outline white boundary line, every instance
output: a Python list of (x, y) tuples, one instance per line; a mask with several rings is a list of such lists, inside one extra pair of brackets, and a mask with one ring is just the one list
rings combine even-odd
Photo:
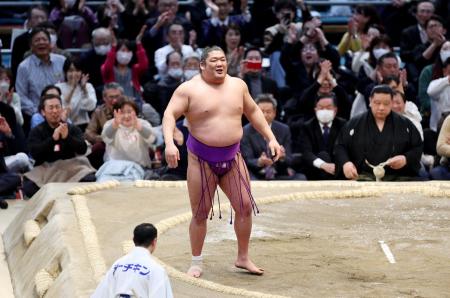
[(385, 255), (389, 262), (389, 263), (393, 264), (397, 262), (396, 261), (393, 254), (392, 253), (388, 245), (382, 240), (378, 241)]

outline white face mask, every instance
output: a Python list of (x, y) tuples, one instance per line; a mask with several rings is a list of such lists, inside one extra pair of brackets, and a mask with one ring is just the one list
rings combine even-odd
[(97, 55), (99, 55), (103, 56), (107, 54), (111, 49), (111, 45), (102, 45), (94, 47), (94, 49)]
[(124, 65), (126, 65), (131, 61), (133, 53), (132, 52), (118, 51), (116, 54), (116, 58), (119, 64)]
[(57, 41), (57, 39), (58, 39), (56, 34), (50, 34), (50, 42), (52, 47), (54, 47), (56, 45)]
[(72, 8), (75, 4), (76, 0), (65, 0), (65, 2), (68, 8)]
[(380, 57), (389, 52), (391, 51), (389, 49), (379, 48), (377, 49), (373, 49), (373, 53), (374, 57), (378, 60)]
[(182, 75), (183, 77), (183, 72), (181, 68), (172, 68), (168, 70), (168, 76), (169, 76), (177, 80), (181, 79)]
[(199, 72), (198, 70), (189, 70), (189, 69), (184, 71), (184, 77), (186, 80), (190, 80), (192, 78), (196, 75), (200, 73)]
[(3, 80), (1, 81), (0, 82), (0, 92), (5, 93), (9, 91), (10, 83), (11, 82)]
[(320, 123), (325, 124), (329, 123), (334, 119), (335, 115), (335, 114), (334, 110), (323, 109), (321, 110), (317, 110), (316, 112), (316, 116)]
[(440, 53), (441, 62), (444, 63), (445, 63), (445, 62), (450, 56), (450, 50), (442, 50)]

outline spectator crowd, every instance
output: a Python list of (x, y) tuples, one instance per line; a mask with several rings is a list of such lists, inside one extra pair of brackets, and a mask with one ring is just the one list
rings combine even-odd
[[(271, 158), (265, 141), (250, 124), (244, 125), (241, 151), (253, 180), (313, 180), (334, 179), (375, 180), (373, 167), (384, 166), (384, 181), (450, 179), (450, 75), (450, 2), (445, 0), (426, 1), (392, 0), (390, 4), (376, 6), (364, 4), (352, 7), (345, 30), (337, 37), (325, 25), (326, 18), (340, 11), (333, 7), (328, 11), (300, 0), (260, 0), (249, 3), (245, 0), (198, 0), (182, 5), (176, 0), (109, 0), (94, 8), (85, 0), (55, 0), (47, 7), (31, 6), (25, 25), (26, 31), (13, 40), (10, 68), (0, 67), (0, 207), (8, 207), (3, 199), (13, 197), (21, 190), (30, 199), (45, 183), (137, 179), (169, 180), (186, 179), (187, 159), (186, 139), (188, 123), (181, 119), (173, 135), (182, 155), (178, 169), (169, 169), (165, 163), (161, 119), (174, 90), (181, 84), (200, 73), (201, 55), (204, 48), (217, 45), (223, 49), (228, 63), (228, 75), (242, 78), (283, 148), (281, 160), (274, 162)], [(71, 54), (73, 48), (83, 49)]]

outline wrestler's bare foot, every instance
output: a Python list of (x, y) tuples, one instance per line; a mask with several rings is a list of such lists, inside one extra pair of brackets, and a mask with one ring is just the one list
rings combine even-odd
[(191, 265), (191, 266), (187, 272), (188, 275), (195, 278), (199, 278), (202, 274), (202, 268), (198, 265)]
[(257, 275), (261, 275), (264, 273), (264, 269), (257, 267), (249, 258), (241, 260), (239, 259), (235, 262), (235, 266), (238, 268), (243, 269), (249, 271), (249, 273)]

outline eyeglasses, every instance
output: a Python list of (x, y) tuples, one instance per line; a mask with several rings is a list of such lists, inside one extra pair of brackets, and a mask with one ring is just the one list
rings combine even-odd
[(54, 110), (58, 110), (62, 109), (62, 107), (59, 103), (58, 105), (49, 105), (45, 106), (46, 111), (47, 110), (51, 110), (49, 111)]

